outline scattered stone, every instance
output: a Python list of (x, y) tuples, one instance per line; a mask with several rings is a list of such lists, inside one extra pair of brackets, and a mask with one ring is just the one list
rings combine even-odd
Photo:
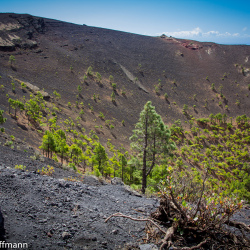
[(112, 185), (122, 185), (123, 187), (124, 184), (121, 178), (116, 177), (112, 179), (111, 182)]
[(65, 240), (70, 238), (73, 236), (68, 232), (63, 232), (62, 235), (63, 240)]
[(119, 230), (117, 229), (114, 230), (113, 229), (111, 233), (115, 235), (117, 235), (119, 232)]
[(124, 185), (125, 192), (127, 192), (131, 195), (137, 196), (138, 197), (142, 197), (142, 195), (138, 192), (134, 190), (129, 186), (128, 185)]
[(139, 246), (140, 250), (158, 250), (158, 247), (156, 245), (152, 244), (143, 244)]

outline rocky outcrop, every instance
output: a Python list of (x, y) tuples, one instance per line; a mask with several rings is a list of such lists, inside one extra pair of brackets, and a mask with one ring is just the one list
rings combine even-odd
[(48, 100), (50, 99), (50, 95), (46, 92), (44, 90), (40, 90), (40, 88), (28, 82), (19, 80), (20, 79), (15, 78), (11, 76), (9, 77), (14, 80), (15, 81), (16, 81), (20, 84), (24, 83), (29, 91), (30, 91), (35, 94), (37, 94), (39, 91), (42, 95), (44, 100)]

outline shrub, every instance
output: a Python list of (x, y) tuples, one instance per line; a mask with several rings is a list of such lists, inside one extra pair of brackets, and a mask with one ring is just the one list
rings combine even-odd
[(104, 115), (101, 111), (98, 116), (99, 116), (99, 118), (103, 119), (104, 121), (105, 117)]
[(42, 175), (52, 176), (52, 175), (55, 171), (53, 166), (49, 166), (49, 164), (47, 167), (43, 167), (40, 171), (39, 169), (36, 171)]
[(26, 166), (20, 165), (15, 165), (15, 169), (25, 170), (26, 168)]
[(15, 90), (15, 83), (13, 82), (11, 82), (12, 88), (13, 93)]
[(112, 83), (114, 79), (115, 78), (111, 75), (110, 74), (109, 79), (110, 83)]
[[(168, 167), (168, 171), (167, 178), (161, 184), (160, 192), (161, 198), (160, 207), (151, 216), (162, 224), (168, 223), (168, 229), (164, 232), (162, 237), (166, 236), (162, 242), (161, 249), (165, 249), (165, 246), (176, 248), (180, 248), (187, 245), (190, 240), (196, 238), (196, 243), (199, 247), (193, 246), (194, 249), (214, 245), (214, 241), (220, 235), (219, 244), (225, 248), (240, 249), (244, 249), (250, 242), (242, 231), (238, 234), (226, 232), (225, 224), (232, 226), (236, 228), (241, 224), (230, 220), (233, 214), (238, 210), (242, 208), (242, 203), (238, 201), (234, 195), (228, 196), (223, 194), (222, 190), (218, 186), (214, 188), (210, 183), (213, 179), (209, 169), (205, 169), (204, 178), (196, 169), (177, 171), (171, 167)], [(242, 230), (247, 230), (247, 227), (243, 227)], [(240, 243), (240, 248), (236, 247)], [(180, 237), (183, 240), (179, 241)], [(169, 238), (166, 239), (167, 234)]]
[(100, 82), (101, 82), (102, 78), (101, 74), (98, 72), (96, 72), (97, 81)]
[(115, 95), (114, 90), (111, 95), (111, 98), (112, 102), (115, 102)]
[(156, 84), (155, 86), (155, 93), (158, 94), (159, 94), (159, 88)]
[(13, 64), (15, 61), (15, 57), (12, 55), (10, 55), (9, 59), (9, 63), (10, 63), (12, 67), (13, 65)]
[(211, 89), (214, 90), (215, 90), (215, 84), (213, 82), (211, 85)]
[(26, 85), (23, 81), (21, 84), (22, 89), (26, 88)]
[(188, 105), (184, 104), (183, 107), (183, 111), (182, 109), (183, 114), (187, 114), (186, 113), (188, 109)]
[(238, 100), (237, 99), (235, 104), (238, 106), (240, 105), (240, 101)]
[(117, 87), (116, 83), (112, 83), (113, 92), (114, 90), (115, 92)]
[(90, 65), (87, 70), (87, 75), (92, 76), (93, 76), (93, 74), (92, 67)]

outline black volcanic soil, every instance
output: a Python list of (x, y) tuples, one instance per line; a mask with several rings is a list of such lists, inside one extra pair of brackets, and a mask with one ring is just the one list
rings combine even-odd
[(139, 196), (130, 191), (124, 185), (114, 185), (101, 182), (91, 177), (86, 176), (84, 182), (65, 181), (63, 177), (75, 176), (71, 172), (61, 170), (55, 166), (55, 172), (52, 177), (39, 175), (36, 171), (25, 171), (14, 169), (13, 166), (22, 162), (30, 169), (37, 167), (40, 169), (44, 166), (51, 164), (50, 160), (45, 158), (43, 162), (38, 160), (34, 161), (30, 158), (28, 153), (12, 149), (8, 147), (0, 146), (0, 192), (1, 196), (0, 203), (0, 207), (5, 220), (6, 242), (13, 243), (28, 243), (29, 249), (119, 249), (128, 245), (136, 247), (144, 235), (144, 230), (145, 224), (121, 218), (114, 218), (105, 223), (105, 219), (114, 213), (119, 212), (136, 217), (148, 216), (158, 205), (158, 200)]

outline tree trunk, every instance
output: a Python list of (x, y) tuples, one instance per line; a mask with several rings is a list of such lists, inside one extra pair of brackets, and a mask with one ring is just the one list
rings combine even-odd
[(147, 186), (147, 180), (146, 165), (147, 161), (146, 160), (147, 152), (148, 136), (147, 132), (148, 128), (148, 119), (146, 116), (145, 127), (145, 136), (144, 143), (143, 160), (142, 177), (142, 193), (145, 194), (145, 190)]
[(122, 165), (122, 182), (123, 180), (124, 167), (122, 163)]

